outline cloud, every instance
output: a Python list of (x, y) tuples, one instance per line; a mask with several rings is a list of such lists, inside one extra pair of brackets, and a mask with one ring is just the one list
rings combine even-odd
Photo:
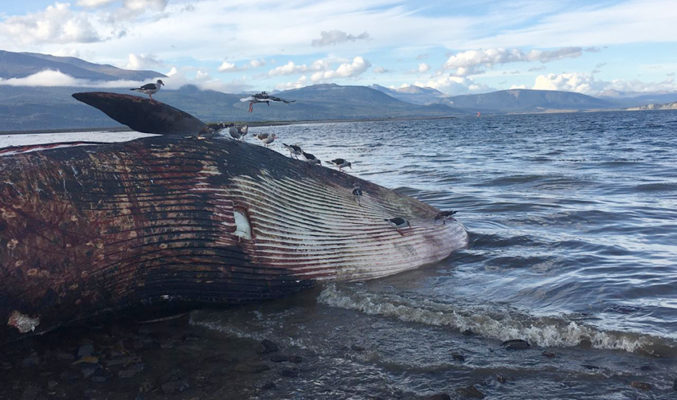
[(90, 8), (94, 8), (109, 4), (118, 0), (78, 0), (76, 4), (79, 6)]
[(233, 72), (238, 70), (236, 65), (234, 63), (230, 63), (230, 62), (225, 61), (218, 67), (218, 71), (221, 72)]
[(248, 62), (248, 63), (241, 66), (237, 66), (236, 64), (226, 61), (223, 61), (221, 65), (217, 68), (219, 72), (234, 72), (243, 71), (254, 68), (258, 68), (266, 64), (263, 59), (255, 59)]
[(274, 68), (268, 72), (268, 76), (274, 76), (289, 75), (301, 73), (313, 72), (310, 78), (311, 81), (316, 82), (336, 78), (348, 78), (358, 76), (367, 70), (372, 65), (361, 56), (357, 56), (350, 61), (344, 61), (333, 70), (331, 66), (341, 61), (334, 59), (318, 59), (309, 65), (303, 64), (297, 64), (292, 61), (287, 62), (287, 64)]
[(17, 16), (6, 18), (0, 25), (0, 37), (5, 36), (17, 43), (25, 44), (50, 42), (51, 43), (85, 43), (98, 41), (102, 38), (84, 14), (72, 12), (69, 3), (58, 3), (48, 6), (44, 11), (23, 16)]
[(337, 78), (346, 78), (355, 77), (366, 71), (371, 65), (368, 61), (357, 55), (350, 63), (344, 63), (340, 65), (334, 70), (318, 71), (311, 75), (311, 81), (315, 82)]
[(306, 75), (302, 75), (297, 81), (293, 82), (286, 82), (276, 85), (275, 88), (277, 90), (284, 90), (297, 89), (308, 85), (309, 83), (308, 79)]
[(351, 42), (358, 40), (365, 40), (369, 38), (369, 35), (366, 31), (356, 36), (342, 31), (336, 30), (330, 31), (321, 31), (321, 38), (319, 39), (312, 40), (311, 45), (317, 47), (333, 45), (350, 41)]
[(418, 66), (417, 70), (419, 73), (423, 73), (428, 71), (430, 70), (430, 66), (428, 64), (424, 63), (420, 63)]
[(444, 68), (449, 69), (455, 69), (455, 75), (460, 76), (465, 76), (478, 74), (483, 72), (487, 67), (491, 67), (495, 65), (516, 62), (533, 62), (538, 61), (545, 63), (558, 59), (579, 57), (582, 53), (581, 47), (566, 47), (555, 50), (533, 50), (526, 52), (516, 48), (509, 49), (499, 48), (472, 50), (461, 52), (450, 56), (444, 64)]
[(167, 5), (168, 0), (124, 0), (124, 8), (130, 10), (134, 10), (138, 11), (143, 10), (163, 11)]
[(123, 68), (135, 70), (146, 69), (150, 69), (160, 67), (164, 64), (158, 60), (155, 56), (151, 55), (139, 55), (130, 53), (128, 57), (128, 64)]
[(416, 81), (413, 85), (421, 87), (428, 87), (436, 89), (446, 94), (453, 95), (457, 95), (471, 93), (487, 92), (493, 89), (483, 84), (479, 84), (469, 78), (456, 76), (449, 74), (439, 74), (426, 81)]
[(129, 87), (137, 87), (140, 82), (129, 80), (103, 81), (94, 81), (82, 79), (78, 79), (63, 73), (57, 70), (45, 70), (22, 78), (0, 79), (0, 85), (15, 86), (29, 86), (52, 87), (63, 87), (65, 86), (80, 87), (114, 88)]
[(573, 72), (557, 74), (553, 73), (537, 76), (532, 89), (571, 91), (595, 96), (604, 94), (608, 92), (637, 93), (661, 93), (677, 91), (677, 86), (672, 78), (667, 79), (659, 82), (645, 82), (637, 80), (621, 80), (619, 79), (608, 81), (596, 79), (593, 74)]
[(389, 72), (390, 71), (381, 66), (376, 66), (371, 70), (374, 72), (378, 74), (381, 74)]

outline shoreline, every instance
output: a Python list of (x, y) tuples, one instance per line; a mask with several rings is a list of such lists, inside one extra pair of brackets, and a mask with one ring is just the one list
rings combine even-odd
[[(238, 125), (247, 125), (251, 127), (280, 126), (290, 125), (311, 124), (361, 122), (424, 120), (433, 120), (456, 119), (461, 116), (454, 115), (452, 116), (431, 116), (409, 117), (377, 118), (343, 119), (302, 120), (294, 120), (286, 121), (282, 120), (264, 121), (219, 121), (222, 123), (230, 123)], [(5, 135), (36, 134), (46, 134), (76, 132), (102, 131), (105, 132), (123, 132), (133, 130), (126, 126), (118, 126), (116, 127), (99, 127), (77, 128), (65, 128), (53, 129), (47, 128), (41, 129), (0, 131), (0, 136)], [(206, 122), (207, 125), (211, 124), (216, 122)]]

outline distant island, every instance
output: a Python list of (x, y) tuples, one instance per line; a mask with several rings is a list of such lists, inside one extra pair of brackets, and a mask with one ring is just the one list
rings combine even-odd
[[(227, 93), (211, 90), (202, 90), (190, 84), (175, 90), (164, 89), (153, 96), (158, 100), (184, 110), (207, 122), (228, 121), (267, 122), (367, 120), (382, 119), (438, 118), (493, 114), (567, 112), (611, 110), (652, 110), (675, 109), (674, 103), (653, 105), (677, 101), (677, 93), (631, 98), (598, 98), (574, 92), (520, 89), (501, 90), (489, 93), (449, 96), (435, 89), (412, 86), (394, 89), (378, 85), (364, 86), (320, 84), (301, 88), (276, 92), (278, 96), (296, 101), (291, 104), (258, 105), (252, 114), (248, 112), (248, 105), (238, 100), (252, 93)], [(107, 91), (130, 94), (129, 88), (103, 89), (99, 87), (42, 86), (15, 86), (12, 82), (42, 71), (59, 71), (75, 79), (91, 82), (134, 81), (145, 82), (158, 78), (171, 79), (156, 71), (134, 71), (89, 62), (73, 57), (59, 57), (35, 53), (14, 53), (0, 50), (0, 118), (3, 122), (0, 131), (17, 131), (59, 129), (114, 128), (119, 126), (101, 112), (76, 101), (71, 96), (74, 92), (93, 91)]]

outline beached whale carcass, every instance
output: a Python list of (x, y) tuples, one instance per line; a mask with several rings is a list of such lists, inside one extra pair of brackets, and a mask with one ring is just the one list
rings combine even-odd
[[(191, 116), (163, 104), (138, 97), (89, 92), (79, 97), (134, 129), (167, 134), (116, 144), (64, 144), (48, 150), (40, 146), (15, 149), (0, 158), (0, 342), (108, 311), (122, 310), (150, 304), (187, 305), (240, 303), (283, 296), (325, 280), (350, 281), (372, 279), (419, 267), (442, 259), (467, 244), (467, 233), (457, 220), (436, 221), (439, 209), (344, 173), (289, 158), (266, 148), (220, 137), (204, 138), (197, 135), (210, 129)], [(396, 217), (405, 218), (412, 226), (398, 230), (385, 220)], [(358, 202), (353, 194), (356, 183), (363, 191)]]

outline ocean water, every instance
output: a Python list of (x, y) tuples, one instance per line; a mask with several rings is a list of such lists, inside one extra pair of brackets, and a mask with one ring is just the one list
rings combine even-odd
[[(274, 385), (253, 397), (316, 399), (407, 398), (445, 392), (456, 398), (479, 396), (469, 386), (491, 399), (677, 399), (677, 275), (677, 111), (488, 116), (429, 120), (326, 123), (249, 128), (251, 132), (275, 132), (279, 137), (270, 147), (285, 154), (281, 142), (298, 144), (324, 161), (341, 156), (353, 162), (349, 173), (412, 196), (444, 210), (453, 209), (470, 234), (470, 245), (443, 261), (391, 277), (360, 283), (325, 285), (285, 299), (222, 310), (192, 311), (190, 322), (225, 340), (234, 337), (273, 341), (303, 357), (299, 372), (274, 378)], [(530, 343), (527, 349), (511, 349), (503, 342), (518, 339)]]

